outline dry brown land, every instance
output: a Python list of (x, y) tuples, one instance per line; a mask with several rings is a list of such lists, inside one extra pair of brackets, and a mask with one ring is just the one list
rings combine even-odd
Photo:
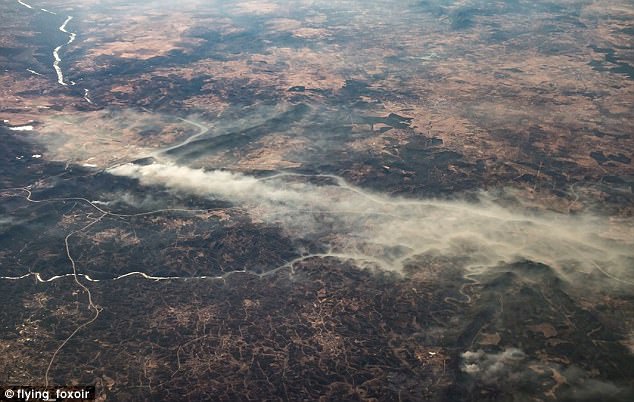
[[(627, 1), (324, 1), (203, 1), (29, 0), (33, 10), (10, 0), (0, 5), (0, 66), (0, 120), (7, 141), (2, 154), (12, 171), (1, 178), (8, 188), (0, 190), (0, 266), (4, 275), (29, 277), (1, 281), (0, 301), (16, 308), (1, 313), (0, 378), (39, 385), (50, 361), (52, 380), (97, 384), (101, 400), (115, 394), (120, 400), (255, 399), (274, 394), (283, 399), (360, 400), (495, 400), (529, 387), (535, 400), (598, 398), (591, 387), (622, 396), (632, 390), (633, 314), (630, 276), (601, 271), (575, 273), (589, 290), (584, 292), (566, 283), (545, 265), (522, 261), (470, 276), (461, 260), (431, 253), (411, 259), (402, 276), (356, 269), (351, 261), (327, 256), (300, 259), (301, 255), (327, 252), (305, 239), (294, 239), (238, 205), (139, 185), (102, 172), (117, 165), (149, 157), (195, 167), (261, 175), (285, 171), (332, 174), (385, 195), (461, 198), (483, 191), (503, 190), (499, 202), (574, 215), (589, 211), (608, 215), (602, 238), (632, 242), (634, 202), (634, 5)], [(497, 360), (507, 367), (508, 388), (495, 382)], [(63, 76), (69, 85), (59, 85), (52, 52), (58, 46)], [(348, 244), (341, 233), (319, 233), (334, 247)], [(51, 356), (70, 333), (88, 321), (57, 357)], [(95, 308), (86, 304), (88, 288), (103, 314), (93, 323)], [(63, 276), (50, 282), (34, 282), (34, 272)], [(71, 260), (83, 273), (102, 282), (71, 275)], [(519, 344), (531, 357), (511, 355)], [(182, 143), (182, 153), (160, 151)], [(370, 255), (383, 245), (365, 243)], [(476, 372), (469, 359), (491, 371)], [(73, 16), (63, 33), (59, 29), (67, 16)], [(138, 270), (148, 274), (115, 279)], [(18, 126), (33, 126), (33, 130), (9, 131)], [(460, 387), (467, 377), (477, 385)]]

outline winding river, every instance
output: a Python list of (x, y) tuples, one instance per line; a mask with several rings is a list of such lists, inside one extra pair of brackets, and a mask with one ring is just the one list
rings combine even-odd
[[(72, 86), (76, 84), (74, 81), (66, 81), (60, 64), (62, 60), (60, 53), (64, 47), (68, 46), (74, 42), (77, 36), (77, 33), (67, 30), (68, 24), (73, 20), (73, 16), (67, 16), (61, 26), (59, 26), (58, 30), (68, 35), (68, 40), (64, 43), (54, 48), (53, 53), (53, 68), (56, 74), (58, 85), (67, 86), (70, 84)], [(92, 100), (89, 96), (89, 90), (85, 87), (83, 99), (90, 104), (94, 104)], [(17, 0), (18, 3), (27, 8), (33, 10), (37, 10), (33, 6), (21, 0)], [(53, 15), (58, 15), (57, 13), (45, 8), (39, 8), (39, 11)], [(43, 75), (31, 69), (27, 69), (27, 71), (35, 75), (41, 76)]]

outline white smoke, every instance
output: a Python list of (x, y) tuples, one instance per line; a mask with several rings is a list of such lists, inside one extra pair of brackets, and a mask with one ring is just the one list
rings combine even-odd
[[(631, 388), (617, 385), (609, 381), (593, 378), (596, 374), (590, 373), (574, 365), (570, 365), (566, 367), (554, 362), (533, 359), (518, 348), (510, 347), (498, 352), (471, 351), (463, 352), (461, 369), (473, 379), (483, 384), (497, 386), (515, 393), (521, 394), (521, 389), (543, 387), (545, 393), (552, 392), (549, 399), (555, 396), (555, 392), (564, 400), (632, 400), (626, 397), (632, 394)], [(560, 384), (553, 380), (558, 377)], [(517, 400), (525, 400), (521, 398)]]
[(569, 216), (552, 212), (507, 209), (495, 203), (490, 195), (482, 194), (478, 202), (435, 200), (415, 200), (375, 194), (353, 186), (335, 176), (321, 176), (320, 180), (326, 184), (311, 184), (307, 177), (284, 174), (265, 179), (224, 171), (207, 171), (181, 166), (159, 163), (145, 166), (126, 164), (109, 170), (111, 174), (136, 178), (143, 185), (161, 185), (175, 192), (182, 192), (229, 201), (246, 209), (254, 219), (281, 226), (290, 237), (318, 240), (333, 255), (343, 258), (356, 259), (358, 264), (398, 271), (415, 256), (428, 254), (466, 257), (468, 267), (472, 270), (525, 259), (546, 264), (557, 269), (562, 277), (581, 272), (599, 271), (628, 287), (634, 282), (626, 271), (634, 263), (632, 236), (619, 239), (611, 233), (632, 231), (631, 222), (610, 221), (601, 217), (588, 215)]
[(486, 353), (481, 350), (474, 352), (468, 351), (462, 354), (463, 363), (462, 370), (474, 377), (487, 384), (492, 384), (502, 382), (507, 382), (520, 379), (515, 377), (521, 376), (525, 368), (524, 362), (527, 356), (522, 351), (516, 348), (508, 348), (499, 353)]

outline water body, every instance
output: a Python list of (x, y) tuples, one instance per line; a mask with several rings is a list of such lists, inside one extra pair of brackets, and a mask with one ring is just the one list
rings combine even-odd
[(62, 60), (59, 54), (60, 50), (65, 46), (69, 45), (76, 39), (76, 34), (72, 32), (67, 31), (66, 28), (67, 24), (74, 18), (72, 16), (68, 16), (64, 22), (59, 28), (59, 31), (69, 34), (69, 40), (64, 44), (60, 45), (54, 49), (53, 53), (54, 61), (53, 66), (57, 75), (58, 83), (61, 85), (67, 86), (68, 85), (64, 80), (64, 76), (60, 64)]

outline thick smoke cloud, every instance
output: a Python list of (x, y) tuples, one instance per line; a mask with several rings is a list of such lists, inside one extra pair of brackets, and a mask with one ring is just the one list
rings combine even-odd
[(296, 175), (279, 175), (265, 179), (224, 171), (207, 171), (181, 166), (157, 163), (143, 166), (127, 164), (111, 169), (111, 174), (137, 178), (142, 185), (161, 185), (175, 192), (181, 192), (229, 201), (246, 209), (254, 219), (281, 226), (291, 237), (308, 239), (320, 242), (328, 253), (338, 257), (354, 259), (358, 265), (398, 271), (415, 256), (428, 254), (463, 258), (472, 273), (503, 262), (508, 263), (525, 259), (546, 264), (556, 269), (563, 278), (581, 272), (601, 271), (605, 278), (623, 286), (632, 286), (633, 280), (627, 276), (626, 268), (633, 265), (632, 245), (612, 234), (632, 230), (624, 224), (589, 215), (570, 216), (543, 211), (539, 212), (504, 208), (494, 202), (491, 196), (482, 193), (479, 202), (404, 199), (375, 194), (350, 185), (338, 177), (324, 175), (319, 179), (327, 184), (311, 184), (308, 178)]
[(481, 350), (474, 352), (468, 351), (462, 354), (463, 363), (462, 370), (471, 376), (488, 385), (507, 382), (512, 382), (516, 383), (521, 380), (524, 375), (526, 359), (524, 352), (516, 348), (508, 348), (503, 351), (498, 353), (486, 353)]

